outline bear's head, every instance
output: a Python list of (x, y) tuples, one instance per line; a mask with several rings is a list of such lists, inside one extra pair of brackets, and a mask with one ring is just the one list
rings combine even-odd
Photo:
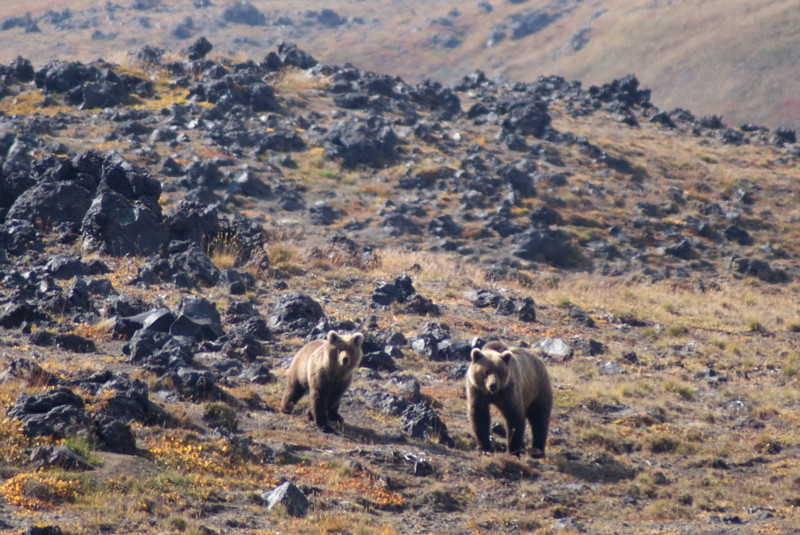
[(486, 346), (482, 349), (474, 348), (471, 353), (471, 362), (467, 372), (468, 383), (477, 389), (491, 395), (496, 394), (509, 385), (510, 377), (509, 363), (513, 355), (511, 351), (504, 348)]
[(363, 334), (359, 332), (349, 335), (342, 335), (334, 331), (330, 331), (327, 335), (329, 362), (339, 369), (346, 370), (351, 370), (357, 368), (360, 364), (362, 356), (362, 351), (361, 346), (364, 339)]

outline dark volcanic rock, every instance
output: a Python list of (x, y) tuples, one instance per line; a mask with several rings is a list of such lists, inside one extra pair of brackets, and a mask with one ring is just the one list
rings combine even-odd
[(59, 254), (50, 258), (45, 266), (46, 271), (55, 278), (60, 279), (69, 279), (80, 276), (85, 276), (89, 274), (89, 269), (81, 260), (77, 255)]
[(58, 334), (54, 336), (54, 342), (57, 347), (69, 351), (77, 353), (92, 353), (96, 352), (96, 344), (91, 340), (76, 334)]
[(90, 67), (79, 62), (67, 62), (59, 60), (53, 60), (46, 64), (39, 70), (35, 74), (34, 80), (38, 88), (63, 93), (86, 82), (90, 82), (95, 81), (98, 75), (96, 68)]
[(441, 310), (439, 306), (435, 304), (429, 299), (419, 295), (420, 294), (414, 294), (404, 302), (402, 308), (404, 312), (413, 314), (435, 316), (441, 315)]
[(502, 131), (505, 135), (516, 134), (527, 136), (528, 135), (540, 138), (544, 137), (550, 126), (551, 120), (545, 103), (538, 101), (532, 101), (528, 99), (518, 99), (502, 103), (497, 110), (505, 115), (501, 122)]
[(449, 435), (446, 426), (436, 413), (427, 403), (422, 402), (410, 405), (402, 412), (401, 417), (404, 432), (418, 439), (436, 439), (439, 443), (447, 445), (453, 445), (453, 440)]
[(787, 282), (790, 278), (788, 274), (784, 271), (779, 269), (774, 269), (768, 262), (759, 259), (741, 258), (735, 258), (732, 262), (732, 266), (737, 273), (755, 277), (769, 283), (782, 283)]
[(94, 469), (94, 467), (83, 457), (62, 443), (61, 445), (55, 446), (37, 446), (32, 452), (30, 458), (31, 461), (37, 469), (57, 467), (64, 470), (85, 471)]
[(512, 15), (506, 20), (505, 25), (511, 32), (511, 39), (520, 39), (542, 30), (559, 17), (544, 10), (536, 9), (522, 13), (516, 13)]
[(184, 288), (200, 286), (214, 287), (219, 281), (220, 271), (198, 245), (189, 241), (177, 241), (170, 244), (166, 251), (159, 256), (150, 257), (141, 265), (135, 281), (146, 285), (150, 285), (162, 282), (168, 282)]
[(104, 190), (93, 201), (83, 220), (83, 247), (89, 250), (98, 250), (104, 253), (116, 256), (132, 256), (153, 254), (166, 243), (168, 237), (166, 228), (159, 213), (152, 210), (142, 201), (130, 201), (118, 193), (110, 190)]
[(8, 66), (0, 65), (0, 75), (7, 84), (16, 82), (21, 83), (26, 83), (32, 81), (34, 78), (35, 72), (31, 62), (28, 60), (18, 56), (16, 59), (11, 62)]
[[(244, 71), (229, 73), (220, 66), (220, 73), (225, 73), (222, 77), (204, 76), (202, 80), (190, 87), (189, 95), (199, 100), (216, 104), (219, 110), (229, 109), (235, 105), (242, 105), (257, 112), (274, 110), (278, 107), (273, 88), (262, 81), (261, 77), (254, 73)], [(234, 124), (229, 122), (224, 125), (229, 128)], [(252, 144), (245, 141), (246, 146)]]
[(28, 220), (8, 219), (0, 226), (0, 247), (5, 249), (10, 255), (20, 255), (29, 250), (36, 251), (40, 251), (43, 249), (42, 236), (32, 223)]
[(188, 55), (188, 59), (192, 61), (202, 59), (213, 49), (213, 45), (204, 37), (200, 37), (182, 52)]
[(169, 371), (175, 371), (190, 366), (193, 362), (191, 343), (187, 341), (176, 338), (163, 333), (141, 330), (136, 332), (130, 342), (124, 349), (130, 355), (131, 361), (154, 373), (161, 375)]
[(261, 26), (266, 24), (266, 16), (248, 1), (244, 0), (240, 0), (230, 5), (222, 13), (223, 20), (227, 22), (257, 26)]
[(314, 10), (310, 10), (306, 12), (306, 17), (313, 20), (322, 25), (330, 28), (334, 28), (345, 24), (345, 20), (337, 13), (331, 9), (326, 8), (318, 11)]
[(129, 52), (129, 56), (145, 63), (156, 65), (160, 64), (163, 57), (166, 52), (166, 50), (162, 48), (150, 45), (145, 45), (139, 49)]
[(396, 152), (397, 138), (389, 124), (383, 118), (372, 116), (363, 121), (358, 122), (351, 120), (335, 123), (324, 138), (324, 148), (326, 156), (330, 158), (341, 158), (343, 167), (354, 167), (361, 164), (366, 164), (377, 168), (382, 167), (396, 158)]
[(214, 340), (223, 334), (221, 319), (215, 305), (202, 297), (194, 296), (182, 297), (178, 310), (175, 315), (175, 320), (170, 327), (170, 334), (174, 336), (180, 336), (196, 340)]
[[(603, 102), (610, 103), (616, 102), (626, 106), (632, 106), (636, 105), (645, 107), (649, 106), (651, 91), (646, 89), (642, 90), (639, 89), (639, 80), (633, 75), (628, 75), (620, 79), (617, 79), (600, 87), (593, 86), (589, 88), (589, 94)], [(651, 118), (651, 122), (659, 122), (667, 126), (673, 127), (675, 126), (668, 114), (664, 112), (664, 117), (660, 119)]]
[[(149, 399), (149, 389), (146, 383), (139, 380), (130, 380), (126, 378), (117, 376), (110, 372), (100, 372), (92, 377), (88, 378), (82, 386), (95, 395), (103, 394), (103, 399), (99, 413), (114, 419), (124, 421), (134, 421), (147, 425), (162, 425), (171, 426), (175, 424), (175, 419), (160, 407)], [(108, 397), (109, 393), (113, 393), (112, 397)]]
[(368, 369), (392, 372), (397, 370), (397, 365), (390, 355), (384, 351), (374, 351), (376, 352), (363, 353), (362, 360), (360, 366)]
[(574, 267), (580, 263), (580, 256), (578, 252), (561, 232), (544, 230), (529, 230), (522, 234), (515, 242), (510, 253), (520, 258), (531, 261), (542, 262), (558, 267)]
[(151, 82), (128, 74), (118, 74), (111, 69), (111, 65), (106, 64), (101, 61), (96, 64), (85, 65), (79, 62), (67, 62), (55, 60), (48, 63), (35, 73), (34, 80), (37, 86), (45, 91), (65, 93), (64, 98), (67, 103), (85, 108), (95, 108), (115, 106), (123, 101), (131, 93), (144, 97), (151, 95), (153, 87)]
[(171, 372), (162, 377), (164, 384), (169, 384), (179, 395), (182, 399), (194, 402), (213, 401), (228, 401), (229, 397), (216, 383), (216, 381), (212, 373), (206, 370), (197, 370), (186, 367), (183, 367), (174, 372)]
[(317, 60), (306, 52), (297, 48), (296, 44), (289, 42), (283, 42), (278, 45), (277, 52), (270, 52), (265, 59), (264, 65), (271, 70), (277, 70), (285, 66), (291, 66), (306, 69), (312, 68), (318, 64)]
[(231, 295), (243, 295), (250, 289), (255, 287), (255, 278), (250, 273), (242, 272), (232, 269), (227, 269), (222, 271), (221, 271), (218, 284), (226, 289), (227, 292)]
[(274, 314), (269, 318), (269, 327), (278, 332), (296, 332), (304, 335), (311, 331), (321, 319), (325, 316), (320, 305), (310, 297), (301, 293), (295, 292), (283, 298), (277, 303)]
[(62, 438), (73, 435), (91, 436), (89, 418), (85, 410), (82, 398), (66, 387), (62, 387), (32, 395), (24, 393), (19, 396), (16, 402), (8, 411), (9, 417), (22, 421), (24, 433), (29, 437), (42, 436), (52, 436), (56, 438)]
[(460, 114), (461, 110), (460, 100), (456, 93), (450, 88), (445, 86), (438, 82), (434, 82), (430, 80), (426, 80), (421, 83), (409, 88), (408, 93), (412, 101), (434, 112), (432, 115), (432, 120), (450, 120)]
[(411, 277), (407, 275), (400, 275), (391, 283), (386, 283), (379, 286), (372, 295), (372, 300), (374, 304), (381, 306), (387, 306), (396, 301), (401, 303), (406, 301), (410, 296), (416, 293)]
[(70, 222), (77, 223), (81, 222), (92, 201), (93, 194), (81, 186), (71, 182), (40, 182), (19, 196), (10, 209), (7, 216), (10, 219), (23, 219), (33, 222), (40, 222), (45, 225), (50, 225), (63, 222)]
[(229, 328), (224, 340), (222, 348), (222, 352), (231, 358), (248, 362), (254, 361), (264, 353), (263, 347), (261, 343), (262, 340), (268, 340), (272, 338), (272, 334), (264, 319), (260, 317), (251, 317), (243, 322), (239, 323), (234, 326)]
[(103, 445), (103, 449), (111, 452), (123, 454), (135, 454), (137, 451), (136, 444), (136, 440), (129, 424), (102, 413), (95, 416), (94, 424), (96, 435)]
[(35, 323), (50, 320), (50, 316), (36, 305), (26, 301), (11, 303), (7, 304), (0, 314), (0, 326), (7, 328), (17, 328), (26, 323)]

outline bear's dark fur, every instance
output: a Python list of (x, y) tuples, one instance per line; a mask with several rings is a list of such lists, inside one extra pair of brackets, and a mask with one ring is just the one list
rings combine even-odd
[(553, 397), (549, 376), (543, 361), (524, 348), (508, 348), (500, 342), (491, 342), (481, 349), (475, 348), (471, 353), (472, 360), (467, 372), (466, 381), (468, 416), (479, 448), (485, 451), (491, 451), (490, 432), (490, 405), (495, 405), (506, 419), (507, 452), (519, 455), (524, 449), (525, 419), (531, 424), (533, 435), (533, 456), (544, 457)]
[(282, 412), (289, 413), (293, 410), (294, 404), (308, 392), (311, 400), (310, 414), (317, 426), (326, 432), (333, 432), (330, 422), (340, 423), (344, 420), (339, 413), (339, 406), (342, 396), (351, 383), (354, 372), (360, 365), (362, 354), (361, 345), (364, 338), (363, 334), (341, 335), (334, 331), (330, 331), (325, 339), (312, 341), (299, 350), (293, 359), (289, 369), (287, 383), (282, 402)]

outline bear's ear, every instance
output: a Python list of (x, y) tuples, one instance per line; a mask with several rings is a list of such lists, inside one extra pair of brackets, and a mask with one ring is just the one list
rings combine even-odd
[(505, 350), (500, 356), (501, 359), (507, 364), (508, 364), (513, 356), (512, 352), (508, 350)]
[(484, 357), (484, 356), (480, 349), (476, 348), (473, 348), (471, 352), (471, 356), (472, 362), (476, 362), (482, 358)]
[(354, 344), (356, 347), (360, 347), (362, 344), (364, 339), (364, 335), (362, 333), (358, 332), (353, 335), (352, 340)]
[(334, 344), (340, 341), (340, 337), (338, 333), (336, 331), (330, 330), (332, 331), (329, 331), (326, 338), (329, 343)]

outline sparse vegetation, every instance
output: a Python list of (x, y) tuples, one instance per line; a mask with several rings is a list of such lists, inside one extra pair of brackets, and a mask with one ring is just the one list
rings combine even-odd
[[(0, 402), (9, 409), (26, 396), (68, 388), (83, 401), (69, 421), (91, 421), (83, 436), (29, 437), (18, 419), (0, 419), (0, 494), (12, 528), (58, 521), (66, 533), (372, 533), (694, 533), (726, 526), (737, 517), (753, 532), (787, 533), (798, 524), (800, 436), (798, 426), (799, 389), (797, 247), (800, 230), (790, 192), (796, 187), (797, 153), (762, 140), (740, 145), (722, 143), (720, 131), (685, 125), (669, 130), (649, 120), (651, 111), (635, 108), (640, 126), (632, 129), (597, 101), (578, 114), (560, 95), (550, 99), (553, 137), (518, 136), (531, 150), (508, 150), (499, 120), (460, 117), (440, 121), (434, 105), (415, 102), (403, 85), (399, 101), (417, 116), (382, 110), (397, 140), (397, 160), (347, 168), (325, 153), (324, 132), (338, 119), (366, 120), (366, 110), (335, 105), (327, 70), (278, 69), (258, 78), (275, 89), (278, 106), (265, 112), (245, 109), (240, 123), (226, 124), (226, 103), (193, 102), (188, 87), (204, 78), (255, 67), (224, 60), (215, 72), (201, 60), (178, 79), (165, 69), (130, 64), (118, 72), (152, 81), (156, 95), (129, 99), (108, 112), (63, 105), (60, 93), (43, 109), (44, 93), (23, 84), (9, 84), (0, 108), (9, 124), (34, 129), (42, 140), (28, 155), (38, 166), (51, 152), (118, 149), (162, 183), (163, 193), (151, 202), (168, 216), (181, 210), (190, 186), (195, 203), (212, 203), (228, 224), (246, 218), (246, 230), (262, 237), (266, 260), (242, 294), (211, 283), (190, 283), (182, 265), (174, 278), (158, 276), (170, 261), (161, 242), (150, 255), (88, 253), (81, 219), (73, 227), (40, 217), (32, 227), (43, 236), (40, 250), (5, 253), (6, 234), (1, 234), (3, 275), (0, 285), (3, 319), (14, 303), (45, 296), (17, 326), (0, 328), (3, 361)], [(539, 350), (538, 341), (559, 338), (571, 351), (545, 357), (556, 393), (547, 458), (476, 452), (465, 412), (464, 370), (472, 344), (497, 339)], [(359, 372), (341, 407), (346, 423), (328, 435), (307, 422), (308, 400), (290, 416), (278, 412), (288, 359), (304, 342), (332, 328), (365, 330), (379, 364)], [(212, 326), (187, 345), (163, 327), (131, 341), (143, 311), (172, 312), (187, 296), (202, 297), (220, 313), (222, 335)], [(511, 251), (529, 230), (579, 248), (580, 265), (525, 259)], [(250, 254), (239, 234), (221, 231), (199, 245), (216, 270), (249, 269)], [(313, 298), (325, 315), (297, 329), (276, 326), (282, 297), (297, 292)], [(453, 442), (412, 435), (398, 403), (414, 401), (444, 421)], [(266, 511), (264, 494), (285, 481), (294, 482), (310, 501), (308, 515), (295, 519), (283, 504)], [(112, 453), (100, 433), (103, 417), (122, 409), (136, 444), (127, 454)], [(81, 473), (42, 464), (30, 452), (64, 444), (95, 467)], [(766, 258), (788, 274), (787, 282), (765, 281), (758, 270), (737, 271), (737, 259)], [(376, 289), (407, 274), (416, 294), (380, 305)], [(54, 277), (46, 261), (66, 253), (93, 268), (67, 278)], [(303, 141), (289, 150), (258, 145), (276, 122)], [(479, 89), (457, 93), (462, 111), (518, 91), (500, 85), (484, 102)], [(242, 166), (258, 174), (258, 196), (241, 193), (228, 181)], [(51, 343), (61, 335), (85, 337), (98, 345), (90, 356)], [(308, 220), (317, 200), (337, 213), (329, 222)], [(415, 297), (436, 304), (440, 315), (408, 306)], [(138, 121), (164, 131), (120, 135)], [(750, 236), (739, 243), (723, 234), (735, 223)], [(389, 77), (374, 79), (384, 93), (400, 82)], [(400, 216), (411, 230), (388, 226), (388, 215)], [(60, 114), (58, 129), (35, 118)], [(493, 183), (520, 172), (515, 187)], [(505, 15), (518, 8), (508, 1), (494, 7)], [(667, 247), (685, 240), (692, 251), (671, 251)], [(94, 176), (84, 172), (74, 180), (91, 185)], [(459, 6), (461, 22), (475, 15)], [(13, 177), (42, 177), (37, 169)], [(158, 13), (172, 23), (173, 8)], [(418, 341), (435, 346), (429, 357)]]

